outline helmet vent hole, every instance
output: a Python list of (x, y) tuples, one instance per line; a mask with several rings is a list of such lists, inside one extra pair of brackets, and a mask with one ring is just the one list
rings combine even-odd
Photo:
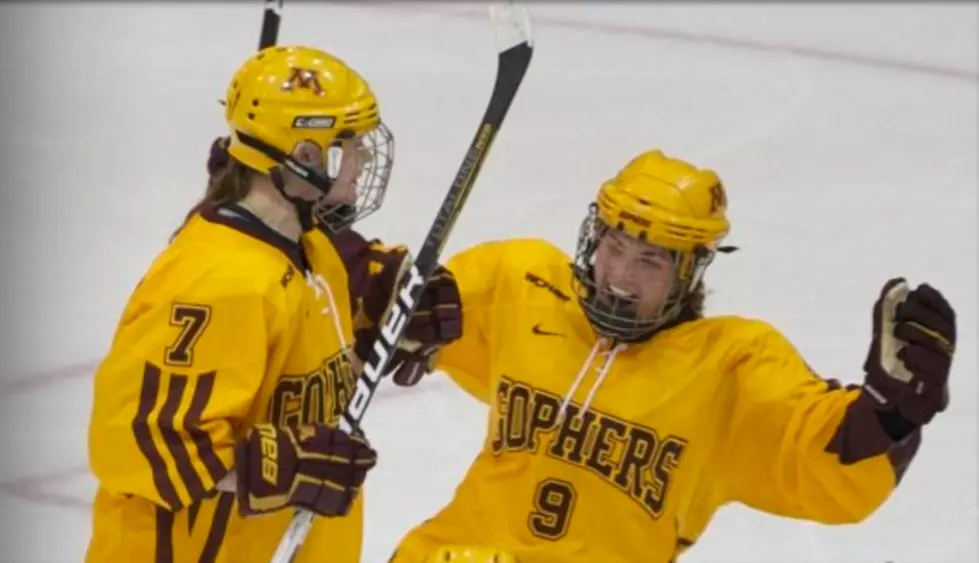
[(257, 99), (253, 99), (252, 102), (252, 106), (254, 107), (258, 107), (259, 105), (259, 100)]
[(255, 118), (255, 114), (253, 113), (249, 113), (247, 117), (249, 118), (247, 119), (253, 120)]

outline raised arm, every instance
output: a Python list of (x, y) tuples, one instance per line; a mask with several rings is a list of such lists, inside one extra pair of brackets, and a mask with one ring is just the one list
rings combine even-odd
[(938, 292), (924, 286), (912, 292), (899, 279), (887, 283), (874, 309), (874, 337), (865, 367), (864, 387), (843, 389), (837, 384), (816, 377), (787, 339), (773, 329), (759, 331), (752, 348), (740, 358), (734, 370), (735, 397), (719, 465), (725, 497), (768, 512), (827, 523), (858, 522), (875, 511), (890, 495), (919, 447), (921, 427), (947, 405), (947, 379), (955, 338), (954, 313)]

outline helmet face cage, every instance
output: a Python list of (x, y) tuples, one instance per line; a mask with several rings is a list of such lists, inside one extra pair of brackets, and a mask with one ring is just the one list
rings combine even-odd
[(669, 250), (673, 265), (674, 279), (669, 295), (657, 312), (645, 317), (639, 317), (631, 300), (609, 294), (604, 288), (598, 288), (594, 268), (597, 247), (600, 239), (611, 227), (597, 218), (597, 204), (592, 203), (579, 231), (578, 241), (573, 266), (573, 281), (580, 304), (593, 327), (600, 334), (625, 342), (641, 341), (648, 338), (663, 326), (675, 320), (681, 313), (689, 295), (699, 284), (703, 274), (713, 257), (713, 253), (706, 249), (693, 255), (675, 250)]
[[(323, 225), (333, 232), (339, 232), (376, 211), (381, 207), (392, 172), (394, 160), (394, 136), (390, 130), (383, 122), (379, 122), (377, 127), (361, 136), (355, 146), (348, 149), (358, 151), (360, 155), (360, 169), (356, 181), (356, 200), (353, 204), (333, 205), (325, 205), (321, 199), (314, 209), (316, 216)], [(328, 174), (331, 181), (336, 179), (340, 171), (344, 151), (338, 143), (330, 148), (327, 155)]]

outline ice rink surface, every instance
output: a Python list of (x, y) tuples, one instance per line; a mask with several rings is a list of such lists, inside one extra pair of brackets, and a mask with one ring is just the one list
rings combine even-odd
[[(866, 523), (833, 528), (768, 516), (735, 506), (724, 509), (682, 563), (967, 563), (977, 561), (977, 251), (979, 8), (976, 4), (938, 5), (557, 5), (533, 5), (537, 45), (534, 63), (450, 242), (448, 252), (491, 238), (541, 235), (572, 251), (579, 222), (599, 183), (641, 150), (655, 147), (719, 170), (729, 190), (733, 229), (728, 241), (742, 252), (719, 258), (709, 271), (710, 311), (763, 317), (783, 329), (820, 373), (849, 382), (859, 381), (870, 334), (870, 310), (882, 282), (898, 274), (941, 287), (958, 310), (960, 344), (952, 375), (950, 408), (928, 428), (918, 457), (892, 499)], [(95, 485), (86, 468), (86, 435), (92, 368), (106, 350), (119, 314), (134, 284), (203, 190), (208, 143), (224, 129), (219, 104), (232, 72), (257, 42), (261, 2), (0, 4), (0, 66), (2, 85), (0, 156), (0, 236), (4, 242), (0, 355), (0, 452), (1, 560), (17, 563), (81, 562), (89, 532), (89, 500)], [(398, 144), (394, 176), (384, 209), (362, 225), (365, 233), (418, 248), (486, 105), (495, 69), (493, 42), (480, 4), (360, 5), (287, 2), (280, 43), (308, 42), (333, 51), (360, 70), (374, 86)], [(485, 410), (437, 374), (409, 393), (385, 388), (368, 415), (367, 430), (383, 459), (369, 480), (365, 563), (383, 563), (403, 533), (445, 504), (482, 440)]]

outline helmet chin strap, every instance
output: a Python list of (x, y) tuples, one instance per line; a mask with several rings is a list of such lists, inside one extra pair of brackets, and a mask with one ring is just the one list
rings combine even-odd
[(303, 232), (307, 232), (313, 229), (314, 224), (313, 219), (313, 210), (314, 202), (288, 195), (284, 188), (284, 179), (281, 167), (275, 167), (268, 172), (273, 185), (282, 196), (293, 205), (297, 212), (301, 228)]
[(299, 162), (288, 154), (256, 138), (238, 131), (237, 135), (240, 142), (265, 155), (279, 164), (267, 172), (273, 184), (282, 196), (294, 206), (297, 212), (302, 230), (306, 232), (312, 230), (314, 225), (313, 214), (313, 209), (315, 202), (288, 195), (285, 190), (285, 179), (282, 172), (283, 167), (287, 168), (305, 181), (319, 189), (322, 193), (321, 197), (326, 197), (333, 185), (332, 179)]

